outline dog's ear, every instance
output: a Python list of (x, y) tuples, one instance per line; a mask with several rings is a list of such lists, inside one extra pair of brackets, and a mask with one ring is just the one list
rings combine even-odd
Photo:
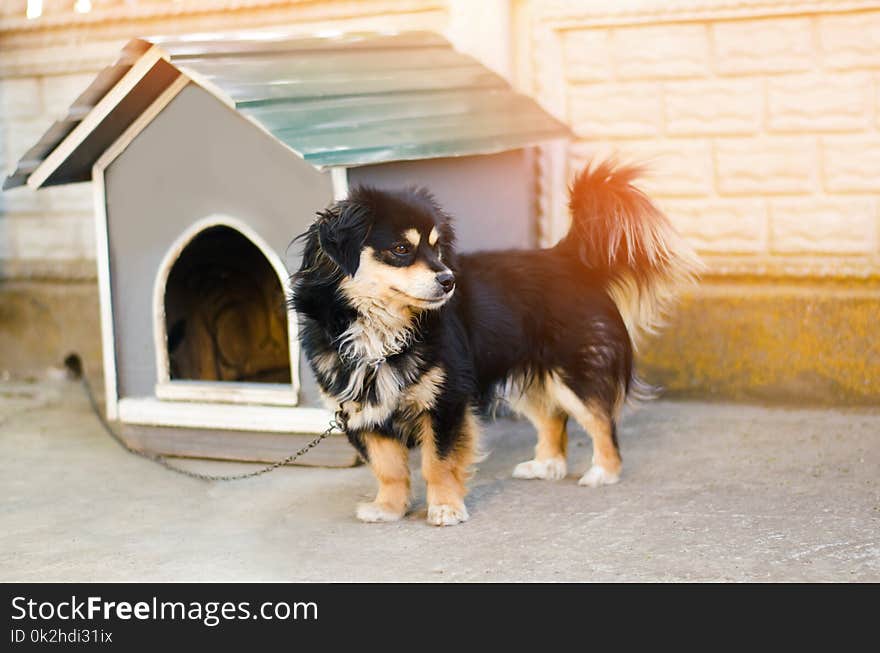
[(341, 200), (327, 210), (321, 213), (318, 228), (319, 241), (322, 249), (345, 274), (353, 276), (359, 267), (360, 255), (371, 226), (371, 214), (368, 207), (358, 202), (350, 200)]
[(455, 271), (457, 270), (457, 261), (455, 245), (456, 245), (456, 238), (455, 231), (450, 218), (445, 214), (441, 214), (445, 220), (440, 224), (439, 228), (441, 248), (443, 260), (449, 268)]

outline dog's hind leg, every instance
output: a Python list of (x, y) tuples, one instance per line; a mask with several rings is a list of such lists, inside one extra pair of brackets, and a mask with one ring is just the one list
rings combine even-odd
[(596, 398), (582, 398), (557, 377), (553, 385), (553, 395), (566, 411), (572, 415), (591, 437), (593, 444), (593, 452), (591, 468), (578, 480), (580, 485), (595, 487), (617, 483), (619, 481), (622, 465), (616, 434), (616, 416), (622, 402), (618, 401), (611, 405)]
[(408, 451), (405, 445), (396, 439), (370, 433), (363, 436), (369, 463), (377, 479), (379, 487), (374, 502), (359, 504), (356, 513), (357, 518), (366, 522), (383, 522), (396, 521), (403, 517), (408, 506), (410, 491), (410, 475), (408, 463)]
[(518, 464), (513, 471), (513, 478), (557, 480), (564, 478), (567, 472), (566, 456), (567, 442), (567, 415), (548, 392), (545, 384), (541, 383), (530, 387), (519, 397), (511, 402), (514, 409), (525, 416), (533, 424), (537, 431), (537, 441), (534, 458)]
[(579, 421), (592, 438), (593, 444), (593, 454), (591, 467), (579, 480), (579, 485), (591, 487), (613, 484), (619, 481), (622, 468), (622, 463), (617, 443), (616, 428), (616, 423), (613, 417), (608, 416), (605, 412), (587, 403), (585, 416)]

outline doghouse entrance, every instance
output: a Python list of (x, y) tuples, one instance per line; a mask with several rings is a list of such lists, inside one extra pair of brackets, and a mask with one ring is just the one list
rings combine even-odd
[(157, 384), (157, 396), (167, 399), (227, 401), (253, 403), (295, 403), (287, 306), (278, 271), (272, 266), (260, 248), (236, 229), (225, 225), (214, 225), (203, 229), (186, 244), (168, 271), (164, 289), (164, 343), (167, 355), (167, 382)]

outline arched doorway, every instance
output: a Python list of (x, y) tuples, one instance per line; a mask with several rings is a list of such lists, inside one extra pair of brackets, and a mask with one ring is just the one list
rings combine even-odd
[(184, 400), (295, 404), (297, 385), (295, 323), (288, 308), (284, 288), (286, 273), (276, 254), (242, 224), (228, 219), (213, 218), (192, 226), (168, 252), (157, 279), (154, 300), (158, 371), (157, 396), (164, 399)]

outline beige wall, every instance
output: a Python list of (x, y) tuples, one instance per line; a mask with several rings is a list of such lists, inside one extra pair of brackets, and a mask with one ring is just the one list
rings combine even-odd
[[(880, 275), (880, 3), (849, 1), (775, 2), (771, 1), (551, 0), (409, 0), (313, 1), (143, 0), (130, 6), (122, 0), (95, 0), (91, 15), (72, 14), (72, 2), (46, 1), (45, 15), (35, 22), (24, 19), (24, 0), (2, 3), (0, 26), (0, 163), (8, 169), (131, 35), (284, 25), (310, 33), (321, 30), (426, 29), (444, 31), (572, 125), (579, 137), (570, 152), (544, 157), (542, 187), (544, 212), (564, 216), (564, 193), (550, 173), (560, 165), (567, 174), (596, 152), (620, 151), (625, 157), (649, 161), (655, 174), (647, 186), (718, 273), (862, 277)], [(90, 276), (94, 254), (89, 187), (82, 185), (34, 193), (24, 189), (0, 195), (0, 276)]]
[(878, 228), (880, 221), (880, 2), (689, 1), (635, 0), (613, 2), (557, 0), (519, 3), (518, 81), (573, 126), (579, 138), (570, 151), (570, 166), (577, 166), (597, 152), (620, 151), (625, 157), (649, 162), (655, 174), (648, 187), (688, 238), (704, 253), (715, 273), (860, 277), (880, 275)]

